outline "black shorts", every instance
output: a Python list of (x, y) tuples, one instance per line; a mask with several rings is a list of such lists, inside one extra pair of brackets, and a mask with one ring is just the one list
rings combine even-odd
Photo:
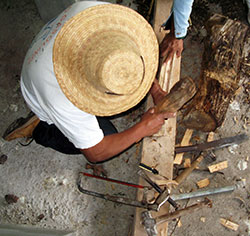
[[(37, 143), (45, 147), (49, 147), (55, 150), (65, 154), (81, 154), (80, 149), (76, 148), (60, 130), (53, 124), (50, 125), (45, 122), (41, 121), (40, 121), (36, 128), (34, 129), (33, 133), (33, 137), (36, 142)], [(105, 136), (116, 133), (118, 132), (114, 125), (112, 123), (108, 118), (104, 117), (97, 117), (98, 122), (101, 129), (102, 129)]]

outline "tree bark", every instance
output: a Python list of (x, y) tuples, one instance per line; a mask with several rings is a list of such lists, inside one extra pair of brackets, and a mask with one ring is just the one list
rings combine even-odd
[(248, 26), (238, 21), (232, 20), (220, 15), (215, 14), (207, 22), (206, 27), (208, 34), (207, 38), (205, 40), (201, 77), (198, 88), (198, 91), (194, 98), (185, 111), (183, 121), (184, 125), (188, 128), (199, 130), (206, 132), (213, 131), (217, 128), (222, 125), (229, 105), (232, 100), (235, 96), (236, 92), (240, 85), (241, 73), (242, 67), (247, 65), (249, 70), (249, 39), (250, 31)]

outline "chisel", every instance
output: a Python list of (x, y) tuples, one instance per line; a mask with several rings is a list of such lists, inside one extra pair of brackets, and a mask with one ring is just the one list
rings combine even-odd
[(140, 163), (139, 166), (141, 168), (152, 173), (157, 175), (158, 174), (159, 174), (158, 170), (156, 170), (156, 169), (146, 165), (147, 164)]

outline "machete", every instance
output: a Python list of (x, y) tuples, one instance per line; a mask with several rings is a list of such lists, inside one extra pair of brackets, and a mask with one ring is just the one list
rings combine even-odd
[(208, 150), (220, 149), (226, 147), (236, 144), (239, 144), (249, 139), (247, 135), (243, 133), (243, 134), (238, 135), (224, 138), (209, 142), (204, 142), (204, 143), (186, 146), (183, 146), (175, 147), (175, 153), (192, 152), (199, 152), (203, 151)]

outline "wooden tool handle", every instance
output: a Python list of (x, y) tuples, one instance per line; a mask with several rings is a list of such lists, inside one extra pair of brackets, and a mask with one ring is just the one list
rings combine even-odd
[(204, 198), (206, 199), (202, 201), (187, 207), (183, 209), (177, 210), (173, 212), (163, 215), (160, 216), (156, 218), (157, 225), (158, 224), (162, 224), (161, 223), (175, 219), (185, 215), (190, 214), (205, 207), (213, 208), (212, 207), (212, 202), (208, 198)]
[(178, 111), (181, 107), (195, 95), (196, 91), (196, 87), (194, 81), (189, 77), (185, 77), (177, 82), (172, 88), (168, 94), (162, 100), (162, 101), (157, 104), (155, 110), (157, 113), (166, 112), (174, 112)]
[(190, 167), (185, 169), (180, 175), (175, 178), (175, 181), (179, 184), (181, 184), (191, 173), (201, 162), (204, 158), (202, 155), (200, 156), (192, 163)]

